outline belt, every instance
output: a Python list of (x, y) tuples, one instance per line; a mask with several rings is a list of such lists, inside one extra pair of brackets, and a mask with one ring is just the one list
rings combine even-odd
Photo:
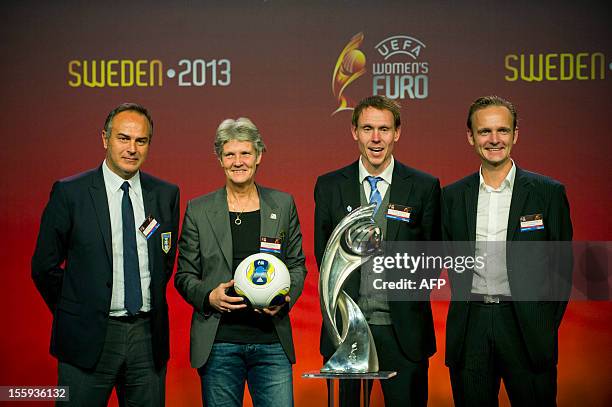
[(151, 312), (140, 312), (134, 315), (116, 316), (109, 316), (109, 319), (115, 321), (126, 323), (133, 323), (139, 320), (147, 319), (151, 316)]
[(470, 296), (470, 302), (476, 302), (488, 304), (495, 304), (511, 302), (512, 298), (511, 296), (499, 295), (491, 295), (471, 293)]

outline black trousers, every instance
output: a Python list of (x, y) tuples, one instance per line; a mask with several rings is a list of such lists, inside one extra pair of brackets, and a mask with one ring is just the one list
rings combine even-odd
[(483, 407), (497, 407), (500, 384), (502, 378), (512, 406), (556, 406), (556, 365), (544, 371), (535, 371), (531, 366), (526, 347), (511, 303), (489, 304), (471, 302), (468, 322), (461, 360), (457, 367), (450, 369), (451, 382), (455, 406), (460, 407), (474, 406)]
[[(398, 375), (392, 378), (380, 381), (386, 407), (423, 407), (427, 405), (428, 393), (428, 371), (429, 363), (428, 359), (421, 361), (412, 361), (405, 356), (400, 347), (393, 329), (392, 325), (369, 325), (376, 345), (379, 362), (379, 371), (396, 371)], [(360, 407), (360, 380), (339, 380), (339, 406), (344, 407)], [(372, 383), (371, 379), (368, 383), (371, 391)]]
[(105, 342), (101, 356), (95, 368), (91, 370), (86, 370), (64, 362), (58, 362), (58, 386), (69, 386), (69, 402), (58, 402), (57, 406), (94, 407), (100, 407), (107, 406), (113, 389), (116, 388), (118, 401), (120, 406), (141, 406), (160, 407), (165, 405), (165, 385), (166, 367), (156, 371), (153, 360), (150, 323), (148, 319), (139, 319), (129, 322), (122, 322), (109, 319)]

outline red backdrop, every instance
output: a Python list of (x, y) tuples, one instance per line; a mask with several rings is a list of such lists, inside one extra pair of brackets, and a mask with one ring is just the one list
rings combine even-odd
[[(42, 211), (53, 181), (101, 164), (104, 154), (99, 136), (107, 112), (122, 101), (137, 101), (152, 110), (156, 133), (144, 170), (180, 185), (183, 211), (188, 200), (222, 186), (225, 178), (211, 151), (214, 131), (223, 118), (247, 116), (257, 124), (269, 148), (257, 175), (258, 183), (293, 193), (298, 206), (309, 272), (304, 293), (292, 313), (298, 361), (293, 370), (297, 406), (325, 404), (325, 383), (300, 378), (302, 372), (319, 368), (318, 339), (321, 320), (316, 285), (318, 276), (313, 254), (313, 187), (317, 176), (355, 160), (358, 152), (349, 134), (350, 112), (331, 113), (339, 106), (331, 86), (334, 67), (342, 50), (355, 34), (363, 33), (364, 74), (346, 87), (344, 95), (354, 100), (372, 93), (374, 84), (388, 80), (374, 78), (375, 64), (389, 63), (389, 69), (421, 70), (389, 75), (389, 83), (413, 81), (413, 99), (408, 89), (402, 102), (403, 132), (394, 156), (401, 161), (440, 177), (443, 186), (477, 169), (479, 161), (465, 140), (465, 114), (473, 98), (495, 92), (518, 105), (521, 135), (512, 155), (519, 166), (557, 178), (567, 186), (576, 240), (611, 240), (609, 142), (612, 63), (610, 15), (602, 1), (579, 4), (559, 2), (494, 2), (482, 1), (417, 3), (348, 1), (326, 2), (174, 2), (106, 2), (94, 5), (24, 1), (0, 6), (5, 19), (0, 28), (1, 47), (0, 196), (3, 271), (0, 276), (3, 335), (0, 340), (0, 385), (51, 385), (56, 381), (56, 361), (47, 353), (52, 318), (30, 280), (30, 263)], [(612, 305), (608, 302), (573, 302), (569, 306), (560, 331), (559, 405), (609, 405), (612, 397), (610, 386)], [(168, 292), (171, 316), (171, 357), (167, 380), (168, 405), (198, 404), (201, 396), (196, 372), (188, 366), (189, 323), (191, 310), (170, 285)], [(443, 363), (446, 303), (433, 304), (439, 352), (431, 359), (429, 394), (432, 406), (452, 405), (448, 373)], [(83, 66), (95, 62), (106, 66), (104, 87), (86, 87)], [(392, 36), (408, 36), (424, 45), (417, 51), (411, 46), (385, 60), (381, 41), (393, 51)], [(138, 86), (137, 79), (120, 73), (142, 70), (140, 81), (154, 86)], [(380, 390), (376, 387), (373, 405), (382, 405)], [(149, 67), (161, 67), (161, 75), (149, 75)], [(139, 65), (137, 60), (158, 61)], [(179, 86), (180, 80), (193, 86)]]

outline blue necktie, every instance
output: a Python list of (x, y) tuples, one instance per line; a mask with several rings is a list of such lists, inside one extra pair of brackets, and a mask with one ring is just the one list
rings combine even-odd
[(136, 240), (134, 215), (132, 203), (129, 194), (130, 185), (126, 180), (121, 187), (123, 191), (122, 204), (123, 245), (124, 281), (124, 296), (125, 307), (130, 315), (136, 315), (142, 306), (142, 292), (140, 282), (140, 277), (138, 256)]
[(379, 177), (368, 176), (367, 179), (370, 185), (371, 189), (370, 197), (369, 202), (370, 204), (375, 203), (376, 207), (374, 213), (375, 215), (378, 210), (382, 202), (382, 197), (377, 187), (378, 182), (383, 178)]

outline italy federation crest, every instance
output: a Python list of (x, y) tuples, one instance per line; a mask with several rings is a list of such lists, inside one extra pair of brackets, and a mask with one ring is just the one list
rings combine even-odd
[(162, 250), (167, 254), (169, 251), (171, 247), (171, 232), (163, 232), (161, 235), (161, 242)]

